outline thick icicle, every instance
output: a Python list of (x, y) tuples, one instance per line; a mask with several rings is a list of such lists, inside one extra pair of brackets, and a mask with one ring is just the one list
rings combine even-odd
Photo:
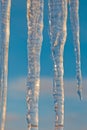
[(65, 129), (61, 126), (56, 126), (58, 127), (55, 126), (54, 130), (62, 130)]
[(1, 120), (0, 129), (0, 130), (4, 130), (5, 128), (6, 111), (6, 107), (7, 93), (7, 83), (8, 67), (8, 52), (9, 44), (9, 40), (10, 30), (9, 32), (10, 24), (10, 10), (11, 0), (1, 0), (0, 3), (1, 4), (0, 7), (1, 12), (0, 13), (0, 21), (1, 19), (0, 26), (0, 39), (1, 37), (0, 42), (0, 99), (1, 97), (0, 103), (1, 107), (1, 111), (0, 115), (1, 113), (0, 119), (1, 117), (0, 122)]
[(79, 7), (79, 0), (69, 0), (70, 10), (70, 16), (72, 29), (74, 42), (74, 48), (76, 59), (76, 70), (77, 84), (77, 92), (81, 100), (82, 96), (81, 98), (82, 88), (82, 81), (81, 70), (80, 55), (80, 48), (79, 33), (79, 17), (78, 13)]
[(28, 128), (29, 130), (32, 129), (37, 130), (38, 128), (38, 100), (39, 96), (40, 82), (40, 54), (42, 42), (43, 36), (42, 38), (43, 22), (43, 7), (44, 1), (42, 0), (27, 0), (27, 14), (28, 30), (28, 46), (27, 44), (28, 50), (28, 71), (27, 88), (27, 94), (26, 98), (28, 111), (27, 116)]
[(55, 128), (59, 130), (59, 129), (62, 130), (64, 125), (64, 91), (63, 74), (64, 73), (63, 66), (63, 55), (64, 47), (66, 40), (67, 31), (66, 29), (67, 13), (67, 0), (49, 0), (49, 17), (50, 31), (51, 47), (52, 51), (52, 55), (54, 63), (54, 77), (53, 90), (54, 104), (56, 116), (55, 117)]

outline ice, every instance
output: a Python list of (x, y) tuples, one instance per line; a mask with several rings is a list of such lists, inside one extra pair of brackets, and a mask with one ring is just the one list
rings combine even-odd
[(55, 125), (57, 129), (58, 127), (62, 130), (63, 128), (64, 127), (60, 127), (58, 126), (63, 126), (64, 124), (64, 89), (63, 76), (64, 72), (63, 67), (63, 57), (64, 47), (66, 40), (67, 31), (66, 27), (67, 17), (67, 1), (65, 0), (49, 0), (49, 18), (50, 32), (51, 46), (53, 62), (54, 62), (54, 73), (53, 90), (54, 103), (55, 115)]
[(27, 0), (27, 15), (28, 31), (28, 42), (27, 46), (28, 54), (28, 70), (27, 87), (27, 94), (26, 98), (27, 104), (27, 110), (28, 108), (27, 117), (28, 129), (32, 129), (34, 128), (35, 130), (38, 129), (38, 102), (40, 87), (40, 55), (42, 43), (43, 38), (42, 34), (43, 28), (43, 7), (44, 1), (42, 0)]
[(71, 25), (72, 29), (74, 44), (74, 48), (76, 60), (76, 70), (77, 84), (77, 92), (80, 98), (81, 100), (82, 98), (82, 82), (81, 69), (81, 65), (80, 61), (81, 63), (80, 58), (80, 45), (79, 30), (79, 0), (69, 0), (70, 12)]
[(10, 28), (10, 11), (11, 1), (9, 0), (0, 0), (0, 130), (4, 130), (5, 128), (6, 112), (6, 108), (7, 92), (7, 85), (8, 69), (8, 52), (9, 44)]

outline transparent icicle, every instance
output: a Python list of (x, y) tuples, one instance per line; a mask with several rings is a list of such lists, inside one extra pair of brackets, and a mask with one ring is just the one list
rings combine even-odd
[(72, 30), (73, 33), (74, 47), (76, 59), (76, 70), (77, 84), (77, 92), (81, 100), (82, 96), (81, 97), (82, 89), (82, 81), (81, 70), (80, 55), (80, 48), (79, 33), (79, 12), (78, 14), (79, 6), (79, 0), (69, 0), (70, 10), (70, 15)]
[(0, 119), (1, 117), (0, 122), (0, 130), (4, 130), (5, 128), (6, 111), (6, 107), (7, 93), (7, 84), (8, 68), (8, 52), (9, 44), (10, 26), (10, 12), (11, 0), (0, 0)]
[(1, 59), (2, 55), (1, 57), (2, 52), (1, 51), (2, 51), (1, 38), (1, 0), (0, 0), (0, 127), (1, 125), (1, 99), (2, 95), (1, 90), (1, 86), (2, 82), (1, 84), (2, 80), (2, 75), (1, 77), (2, 73), (2, 57)]
[(28, 71), (27, 88), (27, 94), (26, 98), (28, 111), (27, 115), (28, 129), (28, 130), (32, 129), (37, 130), (38, 128), (38, 100), (39, 96), (40, 82), (40, 55), (42, 43), (43, 37), (42, 38), (43, 24), (43, 7), (44, 1), (42, 0), (27, 0), (27, 14), (28, 30), (28, 46), (27, 44), (28, 52)]
[(67, 29), (66, 31), (67, 14), (67, 0), (49, 0), (49, 17), (50, 33), (51, 45), (53, 61), (54, 63), (54, 75), (53, 92), (54, 102), (55, 112), (56, 116), (55, 114), (55, 128), (59, 130), (63, 130), (64, 122), (64, 91), (63, 74), (64, 73), (63, 66), (63, 56), (64, 46), (66, 41)]

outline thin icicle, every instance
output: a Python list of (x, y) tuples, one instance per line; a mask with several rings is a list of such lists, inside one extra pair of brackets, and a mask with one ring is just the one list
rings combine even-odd
[(2, 95), (1, 91), (1, 87), (2, 77), (1, 79), (2, 71), (2, 61), (1, 58), (2, 60), (1, 56), (2, 52), (1, 51), (2, 51), (1, 47), (2, 49), (1, 45), (2, 47), (1, 42), (1, 0), (0, 0), (0, 128), (1, 126), (1, 99)]
[(1, 10), (0, 14), (1, 12), (0, 17), (1, 22), (0, 25), (1, 23), (0, 27), (1, 25), (0, 30), (0, 36), (1, 34), (0, 38), (1, 36), (0, 47), (1, 47), (0, 52), (0, 70), (1, 68), (0, 73), (0, 86), (1, 84), (0, 89), (1, 91), (0, 94), (1, 101), (0, 99), (1, 103), (0, 102), (1, 106), (1, 117), (0, 115), (1, 120), (1, 124), (0, 128), (1, 126), (0, 130), (4, 130), (5, 128), (6, 112), (6, 108), (7, 92), (7, 84), (8, 68), (8, 52), (9, 44), (9, 40), (10, 30), (9, 32), (10, 24), (10, 12), (11, 0), (1, 0), (1, 1), (0, 5), (1, 3), (0, 9), (1, 7), (0, 11)]
[(38, 100), (39, 96), (40, 82), (40, 54), (42, 42), (43, 36), (42, 38), (43, 22), (43, 5), (44, 1), (42, 0), (27, 0), (27, 14), (28, 30), (28, 46), (27, 44), (28, 52), (28, 71), (27, 88), (27, 94), (26, 98), (28, 111), (27, 115), (28, 129), (28, 130), (32, 129), (37, 130), (38, 124)]
[(66, 40), (67, 31), (66, 30), (67, 13), (67, 0), (49, 0), (49, 18), (50, 30), (50, 34), (51, 44), (52, 54), (54, 65), (54, 78), (53, 89), (54, 105), (56, 115), (55, 118), (56, 118), (55, 121), (55, 127), (56, 129), (59, 128), (58, 130), (63, 130), (64, 122), (64, 91), (63, 74), (64, 73), (63, 66), (63, 55), (64, 47)]
[(74, 42), (74, 48), (76, 59), (76, 70), (77, 84), (77, 92), (81, 100), (82, 96), (82, 81), (81, 70), (80, 55), (80, 48), (79, 33), (79, 16), (78, 12), (79, 8), (79, 0), (69, 0), (70, 10), (70, 16), (72, 29)]

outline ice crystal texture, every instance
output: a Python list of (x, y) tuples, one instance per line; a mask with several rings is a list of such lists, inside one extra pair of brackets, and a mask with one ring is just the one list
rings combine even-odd
[(54, 102), (55, 112), (55, 126), (60, 128), (61, 126), (61, 130), (64, 124), (64, 89), (63, 76), (64, 72), (63, 67), (63, 55), (64, 47), (66, 40), (67, 31), (66, 29), (67, 13), (67, 1), (65, 0), (49, 0), (49, 17), (50, 31), (51, 47), (53, 60), (54, 62), (54, 74), (53, 91)]
[(4, 130), (5, 128), (6, 111), (6, 107), (7, 93), (7, 84), (8, 68), (8, 52), (9, 44), (9, 40), (10, 30), (9, 32), (10, 24), (10, 10), (11, 0), (0, 0), (0, 130)]
[(79, 0), (68, 0), (70, 1), (64, 0), (49, 0), (49, 18), (50, 34), (51, 46), (52, 54), (54, 65), (54, 73), (53, 90), (54, 103), (55, 113), (55, 122), (56, 130), (58, 127), (58, 130), (61, 129), (61, 130), (63, 129), (64, 121), (64, 91), (63, 74), (64, 71), (63, 66), (63, 55), (64, 47), (66, 40), (67, 31), (66, 27), (67, 19), (67, 11), (68, 11), (67, 7), (67, 3), (69, 2), (70, 14), (71, 25), (73, 34), (75, 52), (76, 60), (76, 70), (77, 82), (77, 86), (78, 90), (77, 91), (79, 95), (79, 96), (81, 100), (81, 93), (82, 89), (81, 82), (82, 82), (81, 77), (81, 71), (80, 54), (80, 50), (79, 33), (79, 17), (78, 13), (79, 5)]
[(74, 48), (76, 59), (76, 70), (77, 84), (77, 92), (81, 100), (82, 96), (82, 81), (81, 70), (80, 55), (80, 47), (79, 32), (79, 11), (78, 13), (79, 9), (79, 0), (70, 0), (69, 2), (70, 10), (70, 14), (71, 24), (73, 35), (74, 44)]
[(42, 43), (43, 35), (42, 37), (43, 23), (43, 0), (27, 0), (27, 14), (28, 30), (28, 42), (27, 46), (28, 50), (28, 70), (27, 87), (27, 94), (26, 98), (28, 111), (27, 116), (28, 127), (29, 129), (32, 128), (32, 129), (35, 128), (35, 130), (37, 129), (38, 125), (38, 100), (39, 96), (40, 82), (40, 55)]

